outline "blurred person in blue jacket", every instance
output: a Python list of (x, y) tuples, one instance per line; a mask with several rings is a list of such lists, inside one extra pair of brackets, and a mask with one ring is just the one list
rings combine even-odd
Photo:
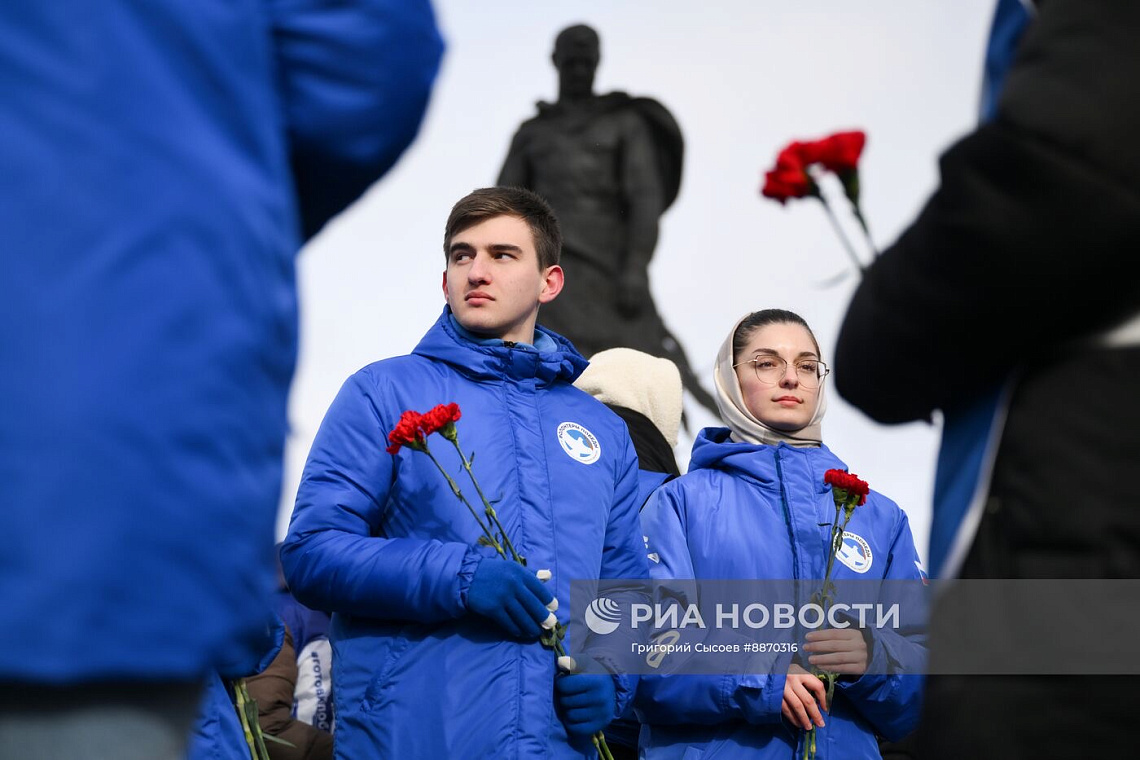
[[(826, 407), (824, 382), (828, 371), (813, 333), (801, 317), (785, 310), (769, 309), (749, 314), (736, 324), (719, 351), (715, 372), (718, 405), (727, 427), (702, 429), (694, 445), (688, 474), (660, 486), (642, 511), (641, 517), (655, 579), (824, 579), (835, 504), (823, 473), (847, 466), (822, 443), (821, 423)], [(899, 739), (918, 723), (921, 676), (889, 672), (888, 663), (899, 663), (914, 674), (923, 666), (922, 633), (888, 637), (850, 627), (813, 630), (799, 654), (779, 657), (771, 673), (643, 676), (634, 706), (642, 722), (641, 751), (650, 760), (712, 756), (720, 758), (789, 758), (802, 756), (807, 729), (817, 727), (815, 758), (880, 758), (876, 735)], [(849, 521), (831, 580), (923, 580), (923, 574), (905, 513), (892, 501), (873, 490)], [(823, 681), (807, 670), (813, 665), (840, 673), (831, 704), (827, 704)]]
[[(486, 188), (469, 194), (454, 206), (445, 229), (444, 311), (411, 354), (372, 363), (347, 379), (321, 424), (304, 470), (289, 531), (280, 556), (290, 588), (302, 604), (334, 612), (332, 628), (337, 757), (581, 758), (593, 754), (590, 737), (626, 707), (636, 686), (636, 677), (578, 672), (556, 677), (554, 654), (538, 642), (542, 629), (565, 617), (572, 579), (645, 578), (648, 573), (637, 519), (638, 465), (622, 419), (572, 384), (587, 363), (566, 339), (536, 324), (540, 307), (559, 295), (564, 277), (558, 262), (562, 237), (551, 208), (536, 194), (517, 188)], [(406, 410), (424, 411), (444, 403), (458, 403), (462, 416), (457, 426), (463, 451), (476, 453), (474, 469), (484, 492), (494, 501), (507, 536), (528, 562), (526, 568), (479, 545), (480, 528), (426, 455), (406, 447), (389, 454), (386, 438)], [(456, 450), (440, 436), (431, 438), (432, 454), (471, 491)], [(535, 577), (540, 568), (552, 571), (546, 585)]]
[(270, 760), (329, 760), (333, 754), (333, 687), (331, 673), (331, 645), (328, 638), (330, 618), (327, 613), (306, 607), (296, 600), (288, 589), (278, 562), (279, 588), (274, 600), (275, 611), (284, 623), (284, 640), (276, 657), (264, 668), (245, 679), (249, 697), (256, 701), (260, 726), (264, 734), (284, 740), (265, 742)]
[(218, 664), (246, 654), (264, 618), (272, 585), (273, 532), (286, 430), (286, 399), (298, 344), (294, 257), (301, 245), (391, 166), (418, 131), (443, 47), (427, 0), (265, 0), (112, 2), (5, 3), (0, 11), (0, 221), (0, 395), (0, 482), (4, 483), (5, 546), (0, 555), (0, 603), (10, 624), (0, 628), (0, 757), (180, 758), (204, 676)]
[[(246, 737), (247, 720), (242, 717), (237, 692), (244, 681), (248, 697), (248, 679), (267, 670), (280, 656), (284, 649), (288, 633), (283, 620), (275, 616), (272, 622), (264, 627), (258, 647), (243, 654), (241, 659), (225, 663), (209, 675), (191, 732), (186, 756), (187, 760), (257, 760), (256, 749), (248, 744), (251, 738), (256, 743), (252, 733)], [(262, 740), (266, 747), (277, 747), (271, 740)]]

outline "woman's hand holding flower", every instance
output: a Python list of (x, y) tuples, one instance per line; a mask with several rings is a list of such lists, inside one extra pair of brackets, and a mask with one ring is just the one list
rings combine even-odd
[(786, 678), (781, 711), (785, 719), (794, 725), (810, 731), (814, 725), (823, 728), (825, 724), (820, 708), (824, 711), (828, 709), (825, 686), (822, 680), (795, 664), (791, 664)]
[(852, 628), (838, 629), (830, 628), (810, 632), (805, 635), (807, 643), (803, 649), (810, 654), (808, 663), (818, 668), (840, 674), (859, 676), (866, 672), (869, 659), (867, 643), (860, 629)]

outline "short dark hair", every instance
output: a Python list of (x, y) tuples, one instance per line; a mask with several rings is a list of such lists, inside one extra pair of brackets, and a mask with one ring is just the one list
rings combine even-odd
[(766, 309), (751, 313), (740, 322), (733, 333), (733, 363), (740, 360), (750, 338), (755, 331), (770, 324), (795, 324), (803, 326), (807, 331), (815, 347), (817, 355), (821, 355), (819, 344), (810, 327), (802, 317), (795, 313), (784, 309)]
[(558, 221), (551, 207), (541, 196), (527, 189), (516, 187), (489, 187), (475, 190), (457, 202), (453, 207), (446, 223), (444, 245), (445, 258), (450, 256), (450, 244), (455, 235), (479, 223), (498, 216), (512, 216), (523, 220), (529, 227), (533, 236), (540, 272), (559, 263), (562, 244), (562, 235)]

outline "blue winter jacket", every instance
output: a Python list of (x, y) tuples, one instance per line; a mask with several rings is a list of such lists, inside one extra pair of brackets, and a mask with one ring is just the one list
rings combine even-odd
[(258, 674), (265, 670), (279, 654), (284, 642), (286, 624), (276, 615), (273, 623), (263, 629), (258, 650), (241, 661), (227, 663), (209, 675), (196, 719), (190, 733), (186, 755), (187, 760), (251, 760), (251, 754), (237, 709), (233, 688), (234, 680)]
[(78, 2), (0, 2), (0, 299), (0, 481), (3, 485), (4, 540), (0, 555), (0, 606), (9, 624), (0, 627), (0, 678), (62, 683), (94, 679), (192, 679), (246, 651), (268, 607), (289, 387), (297, 349), (294, 256), (304, 238), (368, 187), (398, 156), (418, 129), (442, 45), (428, 0), (169, 0)]
[[(563, 604), (557, 615), (566, 621), (571, 579), (648, 577), (637, 513), (638, 463), (623, 421), (571, 383), (587, 364), (566, 340), (547, 332), (559, 348), (551, 353), (516, 347), (478, 345), (459, 336), (446, 311), (410, 355), (373, 363), (349, 378), (331, 406), (316, 437), (299, 488), (295, 510), (281, 554), (288, 585), (303, 604), (333, 612), (336, 757), (479, 758), (579, 758), (593, 751), (589, 741), (570, 743), (553, 702), (554, 654), (539, 644), (508, 640), (488, 619), (467, 612), (466, 592), (480, 556), (478, 526), (425, 454), (403, 447), (395, 456), (386, 452), (386, 438), (404, 410), (426, 411), (437, 404), (455, 402), (460, 406), (459, 443), (474, 459), (474, 469), (486, 496), (493, 500), (507, 532), (532, 569), (550, 568), (552, 589)], [(467, 494), (478, 502), (453, 446), (440, 436), (430, 437), (431, 451)], [(618, 676), (615, 715), (627, 705), (636, 679)]]
[[(835, 509), (829, 486), (824, 484), (825, 470), (847, 468), (827, 447), (800, 448), (731, 442), (727, 428), (705, 428), (694, 443), (689, 473), (660, 487), (640, 514), (649, 549), (660, 561), (650, 565), (655, 578), (738, 579), (823, 579), (828, 552), (828, 542)], [(644, 725), (640, 739), (650, 760), (710, 758), (800, 758), (805, 732), (782, 721), (781, 708), (788, 659), (781, 659), (772, 673), (736, 676), (671, 676), (642, 678), (635, 706)], [(918, 675), (882, 675), (887, 657), (918, 673), (924, 658), (924, 636), (916, 633), (909, 637), (875, 638), (867, 673), (857, 679), (837, 681), (834, 701), (817, 736), (817, 758), (880, 758), (875, 734), (897, 740), (917, 724), (922, 678)], [(899, 579), (921, 581), (923, 576), (905, 513), (889, 499), (872, 490), (865, 504), (856, 509), (845, 531), (854, 547), (861, 536), (868, 546), (853, 563), (861, 572), (837, 561), (831, 577), (836, 580)]]

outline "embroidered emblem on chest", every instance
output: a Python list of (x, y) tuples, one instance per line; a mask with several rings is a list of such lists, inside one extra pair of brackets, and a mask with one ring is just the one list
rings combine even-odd
[(871, 567), (873, 560), (873, 556), (871, 548), (867, 541), (859, 535), (845, 531), (843, 537), (843, 545), (836, 554), (836, 558), (850, 569), (858, 573), (866, 573)]
[(572, 459), (583, 464), (592, 464), (599, 459), (601, 451), (600, 444), (594, 435), (584, 427), (574, 422), (562, 422), (557, 429), (557, 438), (564, 452)]

